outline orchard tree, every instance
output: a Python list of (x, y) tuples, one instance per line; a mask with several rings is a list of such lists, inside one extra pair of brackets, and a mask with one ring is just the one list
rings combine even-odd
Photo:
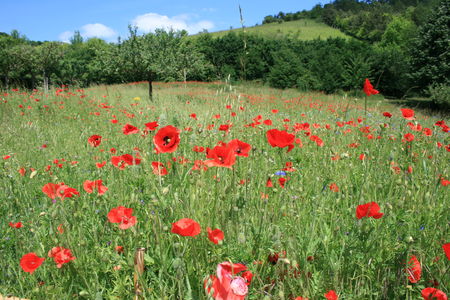
[(209, 79), (210, 74), (212, 74), (213, 70), (213, 66), (208, 62), (203, 54), (199, 52), (193, 43), (189, 40), (184, 39), (181, 44), (177, 51), (176, 58), (177, 56), (177, 71), (179, 75), (181, 75), (182, 80), (186, 83), (188, 76), (196, 80), (202, 80)]
[(48, 93), (49, 87), (49, 80), (50, 76), (56, 72), (58, 68), (58, 65), (63, 57), (62, 45), (58, 42), (46, 42), (41, 45), (37, 46), (37, 65), (42, 75), (43, 79), (43, 88), (45, 93)]
[(158, 28), (154, 33), (148, 33), (141, 36), (137, 35), (137, 28), (133, 28), (129, 27), (130, 38), (119, 45), (119, 63), (126, 73), (132, 74), (132, 80), (147, 80), (149, 84), (148, 94), (151, 101), (153, 98), (153, 89), (152, 85), (153, 81), (163, 79), (168, 81), (181, 79), (180, 71), (187, 75), (192, 67), (199, 64), (194, 60), (190, 66), (184, 60), (188, 55), (184, 49), (188, 44), (183, 44), (183, 40), (187, 35), (187, 31), (166, 31)]
[(0, 35), (0, 75), (3, 79), (4, 85), (7, 90), (9, 87), (11, 76), (17, 62), (17, 57), (16, 53), (17, 49), (15, 46), (25, 43), (25, 38), (21, 37), (19, 33), (15, 30), (11, 31), (11, 35), (5, 34)]
[(39, 75), (37, 69), (37, 53), (36, 48), (28, 44), (19, 44), (9, 49), (14, 58), (13, 61), (14, 67), (11, 73), (13, 78), (21, 85), (26, 86), (31, 89), (34, 89), (36, 86), (36, 80)]

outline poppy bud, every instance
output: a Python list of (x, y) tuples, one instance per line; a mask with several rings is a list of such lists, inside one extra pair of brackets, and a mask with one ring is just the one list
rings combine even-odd
[(279, 257), (279, 253), (274, 252), (274, 253), (269, 254), (268, 259), (268, 261), (274, 265), (278, 262)]

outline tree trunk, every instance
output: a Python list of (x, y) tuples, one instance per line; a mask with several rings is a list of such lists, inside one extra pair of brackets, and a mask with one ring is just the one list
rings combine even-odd
[(31, 90), (35, 89), (35, 85), (36, 79), (34, 74), (32, 74), (31, 81)]
[(151, 101), (153, 101), (153, 90), (152, 85), (153, 77), (150, 73), (148, 77), (149, 85), (148, 92), (150, 102)]
[(6, 90), (9, 90), (9, 76), (7, 75), (5, 75), (5, 86)]
[(43, 77), (43, 85), (44, 91), (47, 95), (49, 88), (49, 80), (44, 70)]
[(184, 88), (186, 88), (187, 78), (187, 70), (185, 69), (183, 69), (183, 74), (184, 84)]

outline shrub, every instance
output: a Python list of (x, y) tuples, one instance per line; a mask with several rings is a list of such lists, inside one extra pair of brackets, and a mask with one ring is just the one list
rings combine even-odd
[(437, 106), (441, 108), (450, 108), (450, 85), (444, 83), (442, 84), (434, 84), (428, 87), (431, 101)]

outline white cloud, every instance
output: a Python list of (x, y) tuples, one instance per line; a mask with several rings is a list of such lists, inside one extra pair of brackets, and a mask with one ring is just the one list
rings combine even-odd
[(104, 25), (99, 23), (94, 23), (96, 24), (87, 24), (81, 27), (81, 35), (86, 38), (96, 37), (99, 38), (111, 38), (116, 36), (117, 34), (114, 30)]
[(70, 41), (71, 37), (75, 34), (74, 33), (73, 31), (66, 31), (62, 33), (58, 36), (59, 40), (65, 43), (70, 43)]
[[(99, 23), (93, 24), (87, 24), (81, 27), (80, 32), (81, 36), (85, 39), (93, 38), (93, 37), (105, 39), (108, 41), (113, 41), (116, 36), (117, 38), (117, 33), (112, 29), (104, 25)], [(70, 39), (74, 36), (74, 31), (65, 31), (59, 35), (59, 40), (66, 43), (70, 43)]]
[(198, 33), (204, 29), (209, 30), (214, 28), (214, 23), (210, 21), (204, 20), (196, 22), (191, 20), (191, 15), (186, 14), (170, 17), (164, 15), (160, 15), (156, 13), (149, 13), (138, 16), (131, 21), (132, 25), (137, 27), (140, 31), (147, 32), (151, 32), (156, 29), (175, 30), (185, 30), (192, 34)]

